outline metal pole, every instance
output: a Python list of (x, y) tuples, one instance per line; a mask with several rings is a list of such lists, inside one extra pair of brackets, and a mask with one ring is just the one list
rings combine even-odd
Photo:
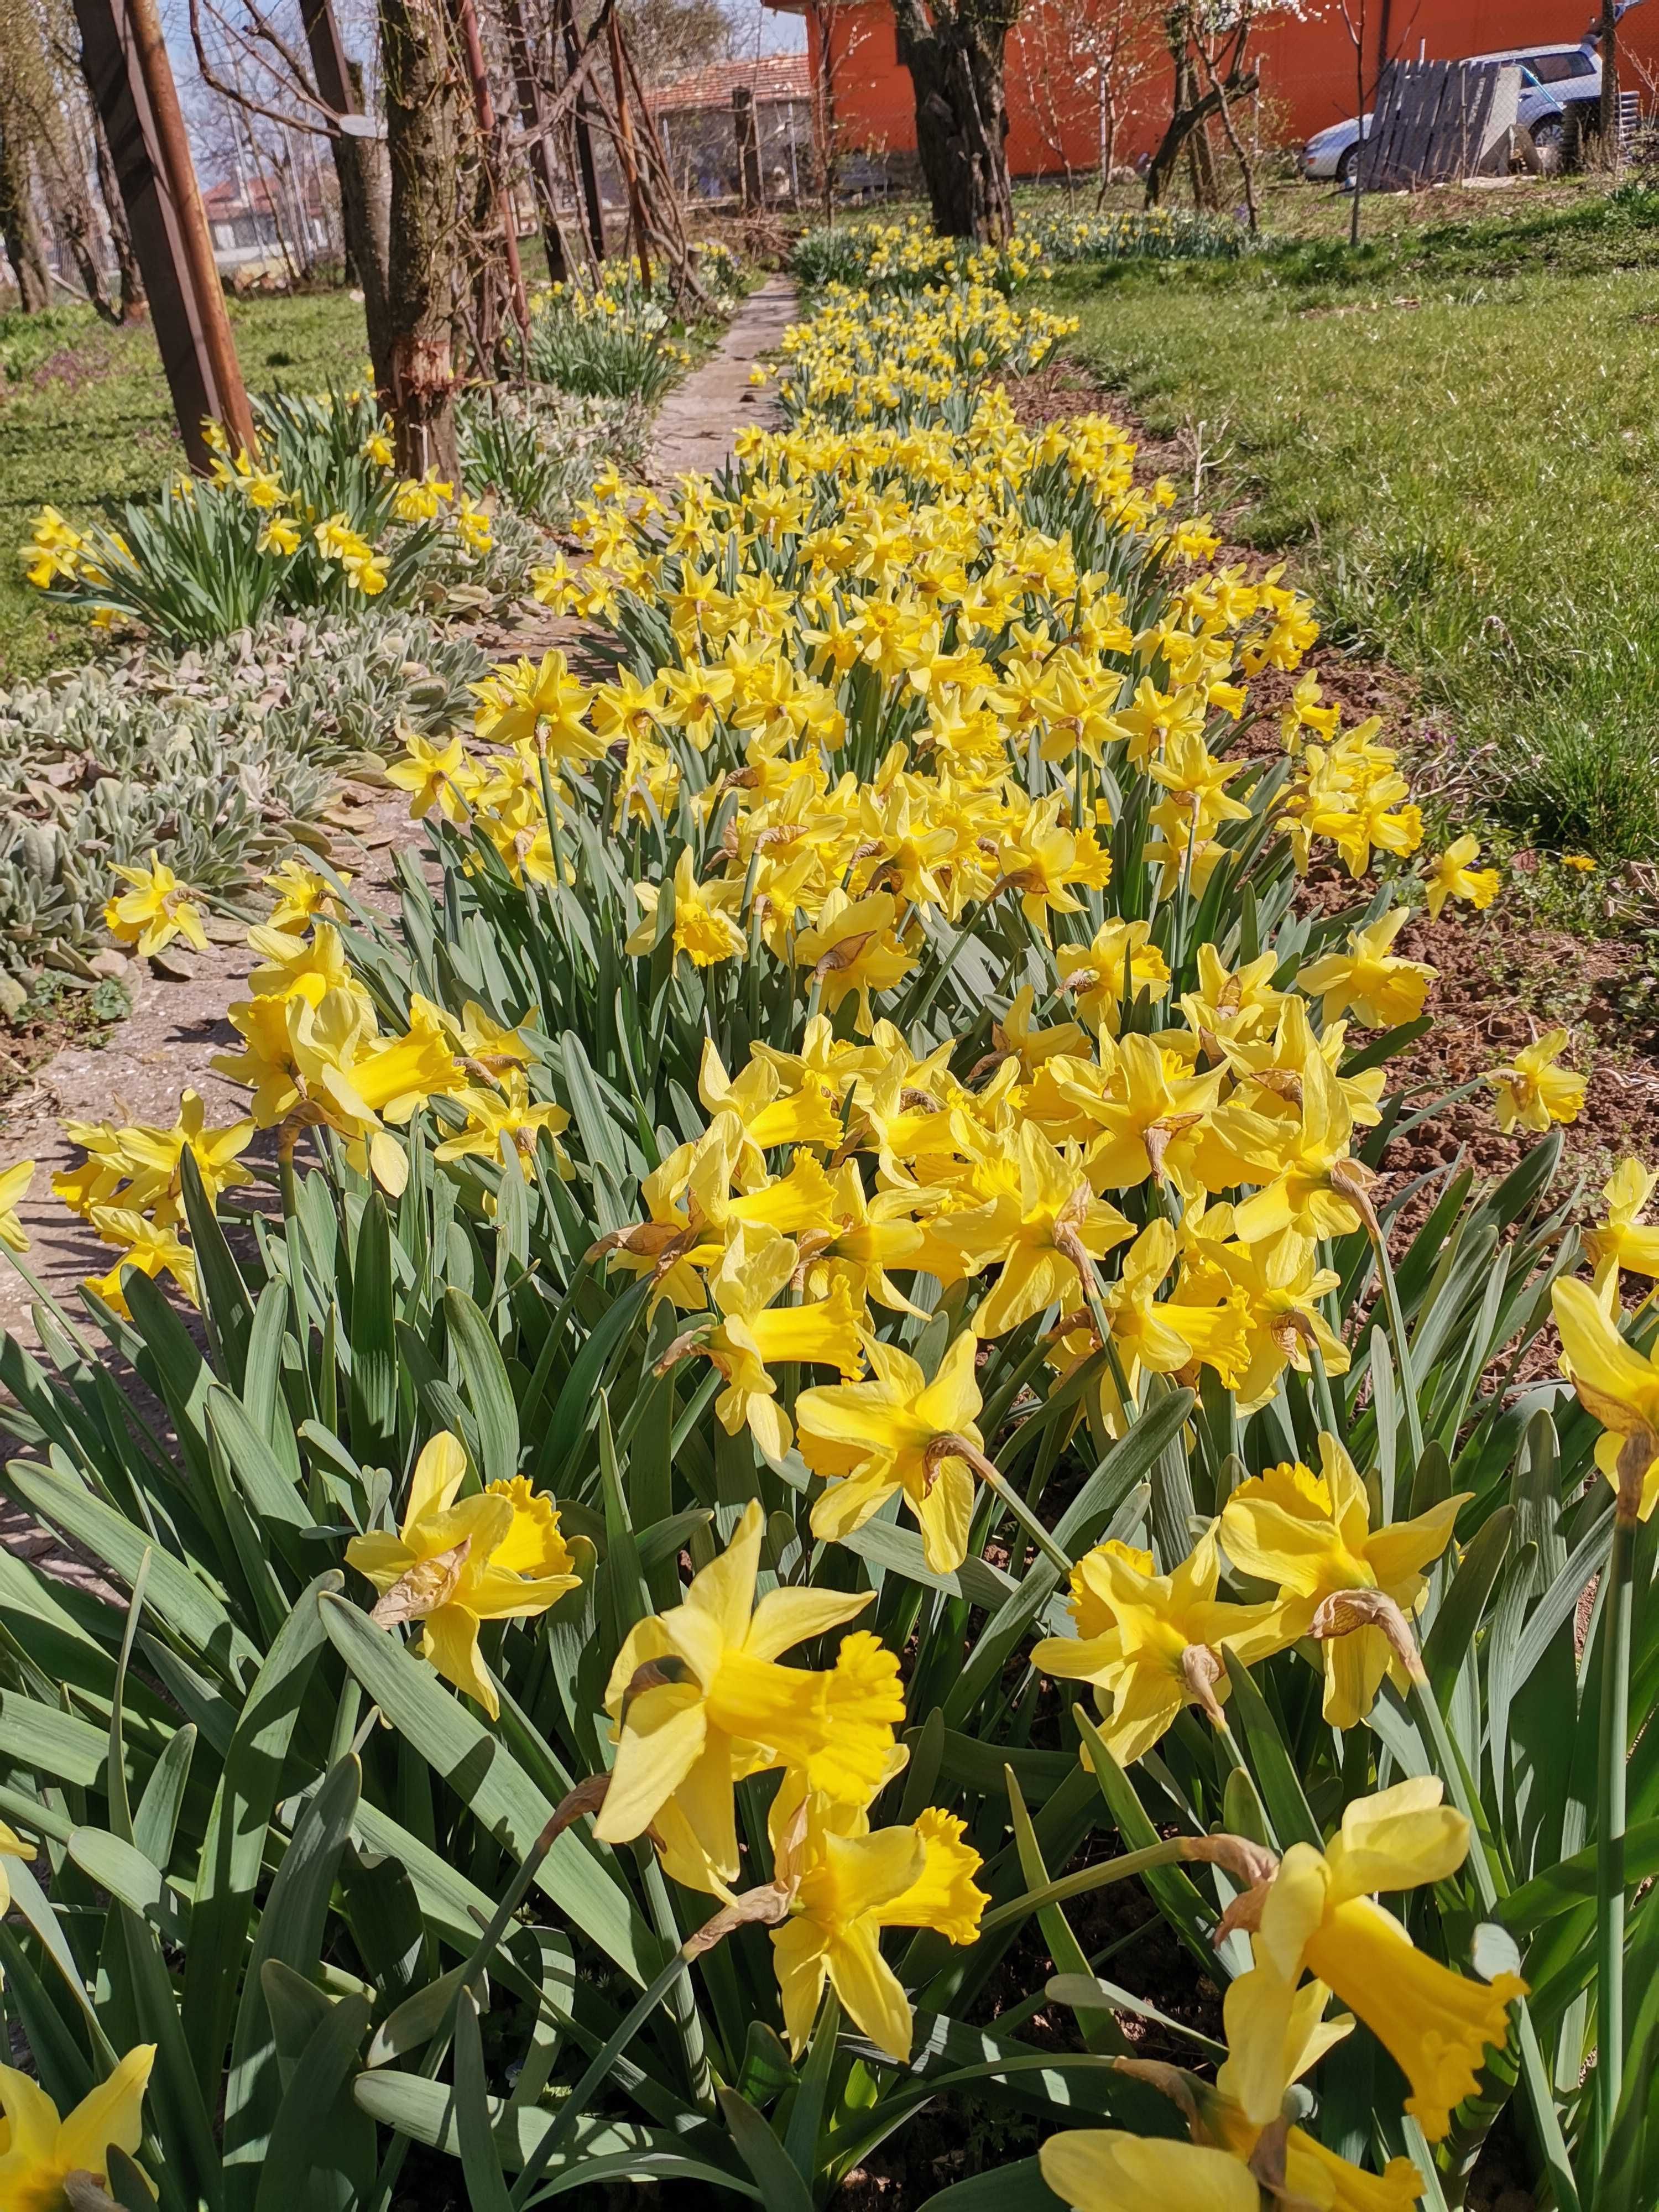
[(510, 296), (514, 313), (526, 346), (529, 334), (529, 313), (517, 242), (516, 213), (505, 170), (474, 0), (455, 0), (456, 11), (465, 42), (476, 113), (488, 161), (491, 165), (503, 228)]
[(105, 128), (183, 442), (192, 468), (205, 473), (214, 457), (202, 434), (204, 418), (221, 422), (232, 443), (254, 451), (256, 437), (175, 86), (153, 0), (74, 0), (88, 86)]

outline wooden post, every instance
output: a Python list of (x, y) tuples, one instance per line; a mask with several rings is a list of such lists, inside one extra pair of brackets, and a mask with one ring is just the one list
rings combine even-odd
[(741, 198), (744, 211), (756, 211), (762, 204), (763, 195), (757, 118), (752, 88), (738, 83), (732, 90), (733, 121), (739, 167)]
[(233, 445), (255, 450), (255, 432), (166, 46), (152, 0), (74, 0), (88, 86), (106, 134), (179, 426), (191, 467), (205, 473), (214, 457), (203, 435), (204, 417), (222, 423)]
[(1617, 0), (1602, 0), (1600, 32), (1600, 122), (1601, 155), (1603, 166), (1615, 174), (1620, 167), (1621, 153), (1618, 76), (1617, 31), (1619, 11)]
[(607, 20), (610, 55), (616, 93), (617, 132), (619, 154), (623, 169), (632, 228), (642, 284), (648, 292), (652, 283), (644, 211), (641, 200), (628, 99), (627, 79), (618, 16), (614, 8)]
[(529, 137), (528, 157), (539, 210), (550, 281), (564, 282), (568, 273), (556, 209), (556, 180), (550, 138), (545, 123), (541, 88), (535, 72), (520, 0), (504, 0), (504, 13), (520, 121)]
[[(606, 254), (602, 200), (597, 175), (585, 90), (578, 89), (574, 104), (573, 128), (577, 153), (578, 166), (586, 216), (589, 243), (596, 262), (604, 262)], [(556, 0), (562, 31), (567, 70), (574, 73), (580, 60), (576, 33), (573, 0)]]
[(517, 241), (516, 215), (510, 186), (501, 155), (501, 145), (474, 0), (453, 0), (465, 44), (475, 111), (487, 162), (490, 165), (504, 236), (510, 298), (514, 314), (526, 346), (529, 334), (528, 307)]

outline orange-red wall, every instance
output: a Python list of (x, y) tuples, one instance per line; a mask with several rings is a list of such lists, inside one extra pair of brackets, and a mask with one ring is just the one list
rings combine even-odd
[[(1092, 83), (1078, 82), (1086, 66), (1067, 16), (1091, 0), (1032, 0), (1025, 21), (1010, 35), (1008, 77), (1010, 166), (1016, 175), (1044, 174), (1097, 162), (1100, 133), (1097, 95)], [(1356, 111), (1356, 55), (1340, 11), (1327, 0), (1320, 12), (1299, 21), (1285, 15), (1261, 22), (1250, 48), (1278, 135), (1290, 144)], [(1596, 9), (1593, 0), (1390, 0), (1386, 49), (1391, 58), (1451, 59), (1504, 47), (1577, 41)], [(863, 0), (836, 10), (833, 40), (837, 133), (841, 143), (888, 154), (915, 149), (914, 94), (908, 74), (899, 63), (889, 0)], [(1155, 44), (1120, 124), (1114, 159), (1126, 161), (1155, 143), (1169, 112), (1169, 64), (1157, 59)], [(1659, 0), (1628, 14), (1620, 27), (1621, 82), (1643, 89), (1644, 106), (1659, 92)], [(1383, 0), (1370, 0), (1366, 92), (1374, 80)], [(814, 70), (817, 65), (817, 16), (809, 12), (808, 29)], [(1157, 9), (1148, 5), (1148, 39), (1155, 42)]]

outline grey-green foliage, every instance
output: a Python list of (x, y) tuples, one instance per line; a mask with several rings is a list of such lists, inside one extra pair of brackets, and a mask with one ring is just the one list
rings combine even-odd
[(477, 646), (409, 613), (302, 617), (182, 657), (92, 664), (64, 678), (0, 695), (0, 968), (20, 976), (83, 951), (96, 939), (114, 865), (158, 853), (194, 888), (231, 892), (292, 847), (295, 824), (314, 821), (328, 803), (337, 769), (357, 754), (384, 749), (398, 723), (429, 732), (448, 726), (467, 710), (467, 685), (483, 672)]
[(578, 397), (541, 386), (520, 392), (502, 386), (463, 397), (458, 410), (462, 475), (469, 492), (494, 492), (520, 514), (554, 526), (568, 520), (604, 463), (610, 460), (626, 474), (642, 466), (648, 422), (647, 410), (635, 399)]

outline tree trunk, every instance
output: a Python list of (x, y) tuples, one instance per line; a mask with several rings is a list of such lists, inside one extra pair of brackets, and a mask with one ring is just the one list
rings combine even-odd
[(429, 469), (451, 480), (456, 473), (454, 339), (457, 307), (455, 287), (461, 222), (456, 192), (463, 161), (459, 70), (449, 51), (441, 17), (426, 0), (380, 0), (380, 15), (391, 185), (387, 297), (391, 396), (400, 467), (416, 477)]
[(544, 241), (549, 281), (557, 283), (566, 282), (570, 275), (557, 214), (556, 172), (550, 134), (546, 124), (541, 87), (537, 73), (520, 0), (505, 0), (504, 10), (520, 121), (528, 137), (526, 151)]
[(1601, 86), (1599, 114), (1601, 161), (1609, 171), (1617, 172), (1620, 158), (1617, 40), (1618, 11), (1617, 0), (1602, 0), (1600, 30)]
[(38, 313), (51, 306), (51, 290), (45, 246), (33, 204), (32, 167), (26, 143), (9, 129), (0, 138), (0, 230), (24, 313)]
[(102, 118), (94, 100), (91, 108), (95, 173), (118, 266), (119, 286), (118, 319), (128, 325), (143, 319), (148, 309), (147, 297)]
[[(331, 147), (339, 194), (344, 252), (363, 295), (367, 335), (377, 387), (383, 396), (391, 392), (392, 353), (388, 316), (389, 187), (386, 156), (376, 137), (343, 129), (331, 136)], [(364, 111), (361, 72), (344, 53), (331, 0), (302, 0), (301, 15), (313, 72), (321, 100), (339, 117), (362, 117)]]
[(937, 234), (1001, 244), (1012, 232), (1012, 192), (1006, 160), (1006, 39), (1017, 11), (1010, 9), (970, 15), (966, 0), (949, 13), (943, 7), (929, 23), (918, 0), (894, 0), (898, 55), (912, 77), (916, 108), (918, 155), (931, 201), (933, 225)]

